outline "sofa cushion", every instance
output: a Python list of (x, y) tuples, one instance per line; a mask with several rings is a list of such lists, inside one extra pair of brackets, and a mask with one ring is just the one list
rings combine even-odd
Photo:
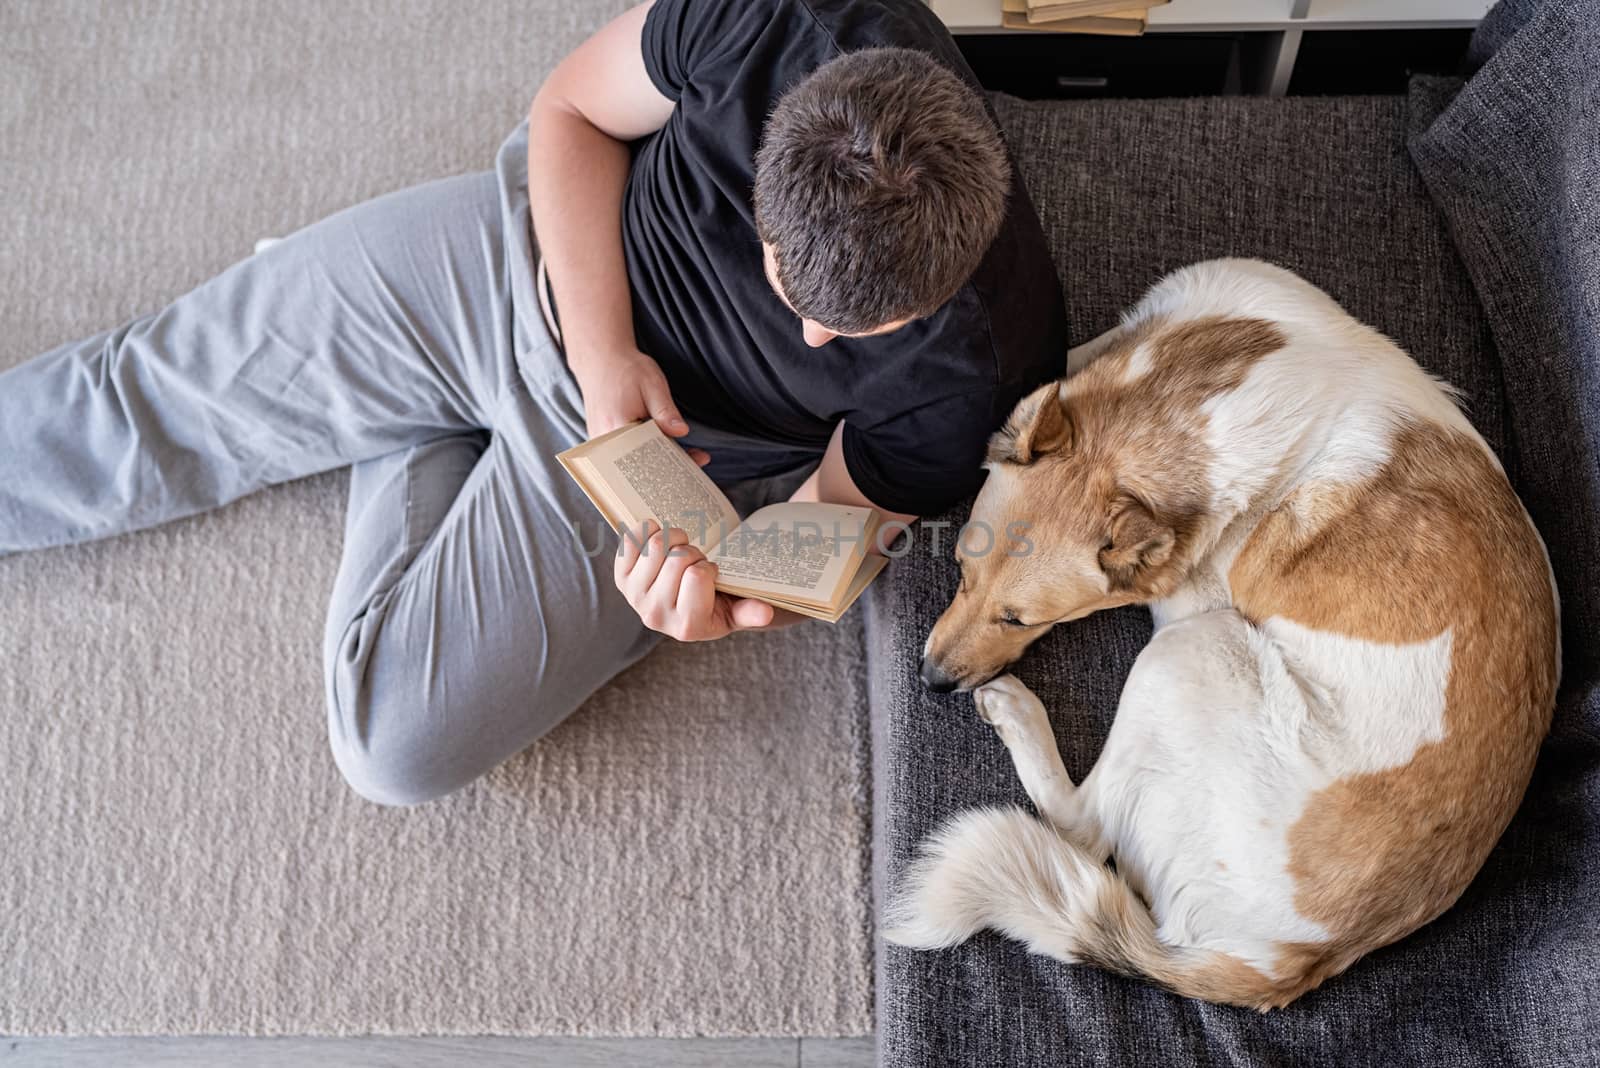
[[(1278, 1063), (1490, 1064), (1571, 1062), (1586, 1020), (1599, 1016), (1594, 979), (1577, 961), (1595, 956), (1595, 892), (1581, 886), (1575, 858), (1594, 846), (1576, 776), (1585, 768), (1556, 743), (1544, 752), (1527, 804), (1459, 905), (1425, 930), (1370, 957), (1285, 1010), (1268, 1015), (1181, 999), (1147, 984), (1037, 956), (993, 932), (941, 953), (879, 946), (878, 1014), (884, 1063), (891, 1066)], [(1505, 399), (1485, 317), (1448, 234), (1407, 156), (1405, 98), (1343, 98), (1028, 103), (1002, 98), (996, 104), (1057, 256), (1076, 344), (1099, 333), (1164, 272), (1197, 260), (1228, 255), (1263, 257), (1301, 273), (1458, 388), (1471, 419), (1499, 452), (1507, 449)], [(925, 531), (871, 593), (869, 618), (875, 741), (877, 894), (895, 886), (918, 841), (950, 814), (978, 803), (1027, 803), (1001, 741), (974, 714), (970, 696), (928, 694), (915, 678), (922, 642), (957, 585), (950, 540)], [(1152, 631), (1146, 611), (1128, 608), (1055, 629), (1015, 669), (1049, 707), (1068, 770), (1081, 779), (1100, 752), (1128, 669)]]

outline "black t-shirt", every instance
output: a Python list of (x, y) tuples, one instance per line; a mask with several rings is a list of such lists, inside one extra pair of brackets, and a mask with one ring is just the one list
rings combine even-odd
[[(653, 83), (677, 104), (663, 129), (638, 143), (625, 194), (623, 232), (638, 346), (659, 362), (687, 419), (721, 429), (819, 454), (842, 419), (844, 458), (853, 481), (876, 505), (924, 516), (940, 511), (977, 489), (986, 440), (1026, 391), (1065, 372), (1066, 322), (1059, 284), (1034, 209), (1014, 169), (1007, 220), (974, 277), (940, 310), (889, 335), (806, 346), (797, 317), (778, 298), (765, 279), (752, 205), (754, 159), (765, 118), (783, 92), (823, 63), (845, 52), (876, 46), (912, 47), (930, 54), (977, 86), (944, 25), (918, 0), (658, 0), (644, 24), (643, 59)], [(726, 476), (740, 458), (713, 454), (713, 464)]]

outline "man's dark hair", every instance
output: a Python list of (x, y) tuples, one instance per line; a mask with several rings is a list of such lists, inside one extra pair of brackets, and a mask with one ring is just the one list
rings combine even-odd
[(927, 54), (904, 48), (877, 48), (848, 53), (824, 64), (780, 98), (766, 125), (755, 165), (754, 206), (759, 238), (774, 248), (779, 284), (795, 312), (839, 333), (862, 333), (898, 319), (922, 317), (936, 310), (968, 280), (998, 232), (1005, 215), (1011, 173), (1002, 138), (977, 91)]

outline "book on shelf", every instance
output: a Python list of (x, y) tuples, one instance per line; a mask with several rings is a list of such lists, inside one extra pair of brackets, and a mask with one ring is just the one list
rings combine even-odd
[(884, 556), (869, 551), (883, 517), (872, 508), (812, 502), (778, 502), (741, 518), (725, 495), (684, 450), (649, 420), (621, 427), (558, 454), (559, 462), (621, 536), (639, 539), (647, 521), (654, 519), (663, 530), (677, 527), (718, 568), (717, 591), (758, 600), (829, 623), (838, 620), (888, 561)]
[(1002, 12), (1001, 22), (1002, 28), (1040, 32), (1090, 34), (1114, 36), (1142, 36), (1146, 26), (1144, 17), (1128, 18), (1103, 16), (1063, 19), (1040, 23), (1029, 23), (1024, 15)]
[(1069, 18), (1096, 16), (1111, 16), (1132, 17), (1139, 16), (1150, 8), (1163, 5), (1170, 0), (1002, 0), (1002, 11), (1026, 15), (1030, 23), (1046, 22)]
[(1141, 35), (1146, 28), (1148, 9), (1168, 1), (1159, 0), (1143, 3), (1138, 0), (1086, 0), (1081, 4), (1076, 2), (1041, 4), (1026, 0), (1001, 0), (1001, 24), (1003, 28), (1050, 32), (1130, 36)]

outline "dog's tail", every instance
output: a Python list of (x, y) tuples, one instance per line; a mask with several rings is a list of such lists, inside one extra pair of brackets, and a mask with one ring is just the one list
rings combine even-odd
[(1026, 944), (1030, 950), (1072, 963), (1091, 963), (1126, 976), (1147, 978), (1183, 996), (1267, 1010), (1287, 1003), (1313, 984), (1277, 982), (1237, 958), (1217, 951), (1171, 945), (1159, 939), (1152, 915), (1122, 876), (1046, 825), (1016, 807), (974, 809), (957, 816), (924, 842), (899, 894), (886, 911), (884, 937), (891, 942), (924, 950), (958, 945), (984, 928), (993, 928)]

